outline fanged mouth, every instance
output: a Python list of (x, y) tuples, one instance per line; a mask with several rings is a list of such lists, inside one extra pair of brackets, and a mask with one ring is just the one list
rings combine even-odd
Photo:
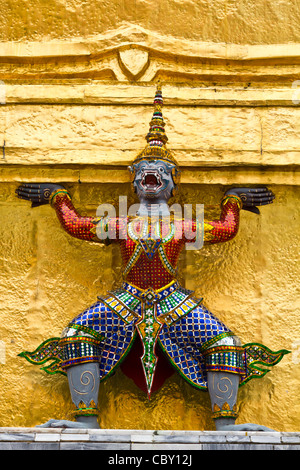
[(161, 178), (159, 174), (156, 170), (150, 171), (152, 170), (148, 170), (143, 173), (143, 174), (141, 182), (141, 185), (145, 191), (154, 192), (161, 188), (163, 184)]

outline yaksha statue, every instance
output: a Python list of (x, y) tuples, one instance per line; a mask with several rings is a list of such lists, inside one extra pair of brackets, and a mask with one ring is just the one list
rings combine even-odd
[[(201, 390), (208, 390), (211, 402), (212, 412), (217, 430), (243, 430), (252, 429), (265, 430), (269, 428), (253, 424), (234, 424), (238, 415), (237, 404), (238, 388), (253, 378), (261, 377), (289, 351), (283, 350), (274, 352), (265, 346), (257, 343), (243, 345), (236, 335), (205, 307), (201, 299), (178, 283), (176, 268), (179, 255), (186, 244), (194, 243), (197, 236), (202, 233), (205, 244), (222, 243), (233, 239), (238, 231), (240, 214), (243, 209), (259, 214), (258, 206), (272, 203), (275, 196), (266, 188), (232, 188), (225, 193), (221, 203), (219, 220), (205, 221), (171, 217), (168, 202), (178, 185), (180, 174), (178, 166), (171, 151), (166, 146), (167, 139), (162, 111), (163, 99), (158, 86), (154, 101), (154, 110), (146, 140), (147, 144), (129, 168), (133, 187), (139, 199), (137, 215), (122, 217), (83, 217), (74, 208), (70, 195), (64, 187), (56, 184), (23, 184), (16, 190), (18, 197), (31, 201), (33, 207), (48, 203), (55, 210), (62, 227), (72, 236), (82, 240), (99, 243), (116, 243), (120, 246), (124, 267), (123, 272), (124, 278), (119, 288), (102, 296), (90, 307), (70, 321), (60, 336), (48, 339), (33, 352), (24, 352), (19, 354), (34, 364), (50, 364), (42, 368), (50, 373), (60, 372), (67, 375), (72, 401), (75, 407), (74, 416), (71, 420), (51, 420), (41, 426), (48, 427), (75, 427), (98, 428), (98, 395), (100, 382), (107, 378), (120, 365), (149, 395), (160, 386), (169, 372), (166, 363), (172, 365), (188, 383)], [(134, 367), (127, 364), (131, 360), (137, 360)]]

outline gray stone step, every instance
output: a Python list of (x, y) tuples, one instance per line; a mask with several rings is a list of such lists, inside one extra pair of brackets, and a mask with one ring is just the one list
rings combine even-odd
[[(176, 457), (179, 465), (179, 459), (183, 457), (186, 452), (186, 458), (192, 457), (191, 451), (208, 450), (300, 450), (300, 432), (288, 432), (210, 431), (133, 430), (119, 429), (84, 430), (78, 429), (26, 428), (0, 427), (0, 450), (95, 450), (132, 451), (127, 455), (134, 456), (134, 451), (168, 451), (165, 453)], [(124, 458), (126, 453), (118, 454), (113, 452), (109, 458), (117, 459)], [(179, 456), (175, 456), (177, 451)], [(114, 462), (118, 464), (123, 462)]]

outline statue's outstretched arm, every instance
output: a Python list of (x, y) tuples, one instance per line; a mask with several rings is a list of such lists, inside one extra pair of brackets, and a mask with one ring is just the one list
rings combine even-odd
[(273, 193), (268, 188), (262, 187), (264, 188), (232, 188), (226, 192), (221, 202), (221, 214), (219, 220), (210, 221), (206, 221), (204, 225), (204, 242), (208, 244), (218, 243), (228, 241), (235, 237), (238, 231), (239, 225), (240, 210), (247, 210), (257, 214), (261, 214), (257, 206), (267, 205), (272, 203), (275, 197)]
[(100, 242), (100, 239), (96, 235), (96, 226), (100, 221), (100, 217), (81, 216), (74, 207), (70, 195), (66, 192), (59, 190), (52, 194), (50, 201), (50, 204), (55, 210), (61, 225), (67, 233), (76, 238), (83, 240)]
[(46, 204), (50, 204), (55, 210), (59, 220), (64, 230), (72, 236), (79, 239), (98, 242), (102, 241), (96, 236), (96, 227), (99, 222), (101, 222), (101, 218), (97, 217), (93, 217), (81, 216), (74, 207), (69, 194), (67, 190), (62, 186), (55, 184), (36, 183), (32, 184), (26, 183), (28, 184), (22, 184), (16, 191), (17, 196), (20, 198), (31, 201), (33, 207), (35, 207)]

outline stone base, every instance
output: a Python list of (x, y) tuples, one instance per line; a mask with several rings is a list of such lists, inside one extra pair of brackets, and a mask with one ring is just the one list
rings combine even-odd
[[(300, 432), (252, 432), (240, 431), (236, 432), (216, 431), (186, 431), (123, 430), (107, 429), (96, 430), (37, 428), (0, 428), (0, 450), (107, 450), (115, 452), (107, 454), (107, 459), (113, 459), (124, 458), (125, 453), (115, 454), (121, 451), (131, 451), (129, 455), (134, 456), (134, 452), (147, 450), (151, 452), (167, 451), (166, 455), (170, 454), (175, 455), (177, 451), (182, 458), (184, 452), (192, 456), (192, 451), (205, 450), (300, 450)], [(125, 462), (110, 461), (116, 464)], [(184, 462), (175, 461), (178, 465)]]

